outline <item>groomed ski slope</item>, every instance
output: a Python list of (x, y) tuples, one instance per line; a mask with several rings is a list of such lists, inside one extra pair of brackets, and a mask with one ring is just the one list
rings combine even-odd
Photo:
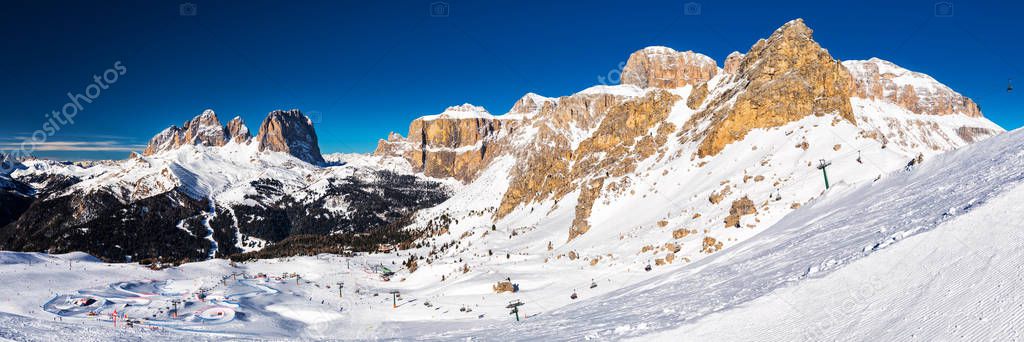
[(782, 289), (733, 309), (709, 315), (693, 324), (688, 324), (666, 332), (642, 337), (637, 340), (760, 341), (1017, 341), (1024, 337), (1024, 293), (1019, 289), (1024, 281), (1024, 186), (1019, 186), (966, 215), (939, 226), (931, 233), (918, 235), (866, 258), (860, 259), (820, 279), (813, 279)]
[[(751, 239), (686, 266), (655, 275), (651, 279), (601, 295), (583, 296), (578, 302), (545, 312), (536, 308), (551, 304), (525, 298), (524, 321), (515, 324), (510, 316), (486, 314), (486, 319), (439, 320), (435, 310), (422, 305), (428, 299), (456, 312), (458, 307), (410, 292), (395, 310), (386, 295), (391, 287), (335, 256), (263, 260), (231, 267), (225, 260), (211, 260), (155, 272), (134, 264), (105, 264), (79, 253), (66, 255), (0, 252), (0, 293), (9, 300), (0, 301), (0, 339), (43, 341), (60, 339), (81, 341), (132, 340), (291, 339), (400, 340), (642, 340), (646, 341), (769, 340), (864, 340), (874, 337), (886, 340), (1012, 340), (1019, 337), (1024, 301), (1019, 289), (1024, 268), (1024, 214), (1019, 213), (1024, 193), (1024, 130), (1016, 130), (945, 155), (925, 158), (925, 163), (860, 186), (839, 185)], [(231, 323), (205, 326), (202, 333), (143, 327), (114, 329), (107, 323), (91, 318), (63, 317), (63, 321), (43, 309), (52, 296), (126, 281), (151, 280), (217, 288), (235, 272), (277, 274), (302, 271), (303, 286), (281, 283), (282, 292), (255, 298), (259, 305), (241, 309), (242, 316)], [(532, 278), (565, 282), (566, 275), (550, 269), (533, 271)], [(392, 261), (389, 255), (377, 254), (351, 261), (353, 265), (372, 265)], [(341, 281), (347, 283), (343, 299), (336, 298), (337, 290), (323, 287)], [(489, 307), (475, 306), (467, 318), (490, 311)], [(395, 320), (399, 312), (407, 312), (404, 320)]]
[[(668, 340), (744, 339), (743, 333), (752, 339), (813, 340), (833, 338), (859, 340), (866, 336), (894, 337), (885, 330), (903, 324), (902, 333), (914, 334), (918, 326), (956, 337), (1017, 336), (1012, 327), (998, 325), (1002, 330), (972, 329), (987, 319), (1020, 322), (1022, 302), (1004, 294), (1019, 286), (1024, 249), (1019, 237), (1020, 213), (1019, 205), (1024, 177), (1024, 130), (1016, 130), (932, 159), (869, 184), (850, 188), (840, 185), (749, 240), (678, 271), (534, 317), (520, 323), (506, 323), (473, 329), (424, 335), (408, 330), (404, 337), (429, 339), (536, 340), (602, 340), (632, 338)], [(844, 304), (829, 291), (842, 291), (845, 277), (856, 277), (857, 270), (876, 276), (879, 287), (853, 305)], [(862, 318), (856, 312), (838, 315), (826, 329), (810, 330), (812, 322), (831, 311), (862, 308), (867, 315), (880, 307), (871, 305), (875, 301), (896, 301), (887, 308), (908, 313), (888, 312), (890, 319)], [(966, 313), (987, 309), (989, 313), (963, 322), (963, 318), (941, 319), (941, 315), (960, 315), (944, 296), (957, 297)], [(756, 319), (731, 319), (732, 309), (736, 314), (804, 323), (775, 326), (763, 336), (756, 328), (771, 325), (768, 319), (751, 326)], [(835, 270), (898, 242), (904, 246), (877, 258), (868, 258), (851, 270), (828, 277)], [(941, 231), (916, 240), (932, 241), (933, 253), (918, 251), (920, 242), (899, 242), (910, 236), (944, 226)], [(872, 267), (915, 257), (926, 264), (900, 266), (896, 269), (916, 269), (911, 273), (891, 274), (892, 266)], [(985, 278), (993, 279), (977, 291), (964, 291)], [(846, 327), (863, 320), (862, 331), (847, 331)], [(967, 225), (971, 238), (949, 232), (963, 231)], [(976, 277), (958, 275), (954, 272), (978, 272)], [(809, 309), (792, 313), (802, 304)], [(702, 338), (687, 332), (700, 330)], [(796, 301), (794, 294), (809, 294)]]

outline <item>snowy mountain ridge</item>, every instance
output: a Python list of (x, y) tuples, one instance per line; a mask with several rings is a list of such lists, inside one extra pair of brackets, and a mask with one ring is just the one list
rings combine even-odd
[[(448, 197), (454, 183), (412, 175), (405, 159), (376, 156), (342, 156), (329, 165), (320, 154), (310, 121), (297, 111), (271, 112), (257, 138), (251, 140), (241, 119), (232, 120), (225, 131), (212, 111), (206, 111), (179, 129), (170, 128), (154, 138), (148, 153), (117, 162), (82, 164), (33, 159), (24, 161), (24, 167), (13, 172), (11, 177), (36, 189), (30, 199), (31, 207), (13, 206), (20, 209), (10, 215), (18, 220), (0, 230), (0, 241), (6, 249), (86, 251), (108, 260), (119, 260), (125, 254), (138, 260), (147, 258), (202, 259), (255, 251), (293, 236), (365, 232), (395, 221), (420, 207), (431, 205)], [(112, 249), (104, 245), (123, 239), (135, 241), (129, 246), (122, 242)], [(47, 238), (58, 233), (59, 239)]]
[[(820, 47), (801, 20), (793, 20), (752, 46), (747, 53), (735, 53), (707, 79), (692, 76), (703, 64), (651, 64), (664, 58), (645, 59), (632, 65), (682, 86), (663, 87), (628, 84), (593, 87), (546, 104), (538, 113), (512, 126), (490, 122), (468, 126), (458, 120), (432, 120), (435, 129), (413, 123), (408, 139), (393, 136), (379, 144), (376, 154), (405, 157), (416, 170), (435, 177), (453, 177), (467, 183), (449, 201), (419, 212), (409, 230), (444, 225), (443, 233), (420, 239), (424, 247), (406, 252), (428, 261), (403, 277), (420, 286), (419, 295), (450, 306), (467, 301), (494, 306), (496, 299), (479, 300), (445, 293), (473, 293), (479, 286), (506, 278), (521, 279), (522, 299), (539, 294), (565, 293), (543, 299), (547, 309), (573, 303), (568, 295), (595, 280), (621, 286), (640, 283), (655, 274), (680, 269), (740, 245), (825, 193), (826, 183), (820, 164), (825, 160), (829, 187), (844, 187), (872, 182), (887, 174), (1003, 132), (1002, 128), (965, 107), (909, 106), (898, 98), (859, 96), (856, 84), (869, 82)], [(919, 103), (964, 103), (940, 84), (929, 84), (915, 94), (931, 94), (931, 100)], [(868, 61), (886, 67), (884, 75), (916, 75), (879, 60)], [(563, 275), (569, 281), (555, 282), (539, 278), (538, 271)], [(401, 143), (407, 148), (396, 150), (388, 148)]]

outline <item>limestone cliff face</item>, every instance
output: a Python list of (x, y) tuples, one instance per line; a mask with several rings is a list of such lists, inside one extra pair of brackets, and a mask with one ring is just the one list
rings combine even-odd
[[(758, 41), (745, 55), (734, 57), (739, 59), (732, 74), (722, 81), (731, 83), (732, 87), (718, 96), (708, 99), (702, 110), (693, 117), (686, 127), (688, 134), (683, 135), (683, 139), (702, 138), (698, 153), (701, 157), (715, 155), (730, 143), (744, 138), (747, 133), (753, 129), (775, 127), (812, 115), (835, 114), (851, 122), (855, 122), (849, 99), (854, 89), (852, 77), (845, 67), (812, 39), (812, 31), (799, 19), (790, 22), (775, 31), (769, 38)], [(704, 129), (702, 121), (711, 121)]]
[(982, 117), (981, 112), (977, 104), (927, 75), (907, 70), (887, 61), (875, 58), (865, 61), (846, 61), (842, 64), (850, 70), (855, 80), (855, 96), (868, 99), (878, 99), (895, 104), (915, 114), (943, 115), (960, 114), (972, 117)]
[(635, 170), (637, 163), (655, 154), (675, 130), (675, 126), (665, 121), (673, 105), (682, 98), (661, 90), (656, 90), (640, 98), (630, 99), (609, 95), (577, 95), (560, 99), (558, 106), (549, 112), (541, 114), (544, 123), (562, 123), (572, 125), (597, 125), (592, 134), (573, 148), (572, 142), (563, 134), (557, 134), (558, 130), (542, 128), (530, 153), (524, 155), (525, 163), (513, 171), (511, 182), (496, 213), (498, 218), (508, 214), (517, 207), (548, 198), (557, 200), (579, 190), (575, 216), (567, 238), (571, 240), (589, 230), (588, 220), (594, 203), (603, 191), (623, 187), (620, 183), (605, 181), (610, 177), (614, 178), (628, 175)]
[(654, 46), (643, 49), (632, 53), (622, 71), (622, 84), (629, 84), (641, 87), (675, 88), (687, 85), (695, 85), (708, 80), (719, 72), (715, 61), (709, 57), (692, 51), (679, 52), (667, 47)]
[[(551, 198), (557, 200), (567, 195), (578, 188), (578, 179), (569, 172), (573, 161), (575, 150), (581, 142), (576, 141), (568, 132), (594, 130), (611, 109), (625, 100), (621, 97), (609, 94), (577, 94), (560, 98), (555, 106), (547, 106), (532, 120), (530, 128), (537, 131), (528, 141), (522, 142), (509, 152), (519, 161), (510, 172), (511, 180), (495, 216), (500, 219), (519, 206)], [(600, 193), (598, 188), (596, 194)]]
[(295, 108), (287, 111), (275, 110), (268, 115), (260, 126), (256, 141), (258, 142), (260, 151), (273, 151), (287, 153), (311, 164), (325, 164), (318, 145), (318, 139), (311, 120)]
[(440, 114), (427, 116), (416, 119), (410, 124), (407, 139), (395, 133), (390, 134), (387, 140), (379, 141), (375, 155), (392, 155), (405, 157), (414, 167), (429, 176), (442, 178), (451, 177), (464, 181), (472, 180), (484, 165), (492, 152), (494, 137), (511, 121), (496, 118), (481, 107), (466, 104), (459, 106), (450, 107)]
[[(735, 158), (719, 154), (729, 144), (743, 139), (753, 130), (778, 127), (812, 116), (836, 115), (833, 126), (845, 120), (863, 129), (866, 137), (869, 129), (900, 127), (865, 119), (858, 95), (863, 81), (813, 40), (811, 31), (800, 19), (789, 22), (752, 46), (747, 53), (734, 52), (726, 58), (723, 69), (703, 55), (657, 47), (634, 52), (623, 71), (622, 86), (597, 86), (557, 100), (529, 94), (517, 101), (507, 115), (493, 117), (481, 108), (466, 105), (412, 121), (407, 138), (394, 133), (379, 142), (376, 154), (403, 156), (427, 175), (472, 181), (493, 161), (511, 159), (511, 163), (494, 164), (508, 168), (508, 185), (495, 209), (488, 203), (496, 222), (506, 218), (518, 220), (518, 211), (544, 208), (560, 215), (567, 209), (574, 217), (567, 224), (567, 239), (571, 241), (606, 223), (590, 221), (591, 212), (620, 198), (639, 195), (634, 192), (645, 179), (658, 179), (648, 173), (664, 163), (700, 169), (712, 159), (699, 160), (695, 157)], [(730, 185), (711, 193), (710, 201), (716, 211), (702, 213), (714, 225), (731, 227), (756, 225), (758, 212), (771, 205), (741, 191), (754, 185)], [(966, 142), (982, 138), (994, 132), (983, 127), (965, 126), (951, 134)], [(933, 108), (942, 101), (921, 101), (922, 91), (914, 89), (918, 100), (906, 103)], [(705, 236), (706, 251), (721, 249), (724, 243)], [(764, 175), (744, 175), (741, 182), (766, 184)], [(870, 84), (884, 84), (887, 76), (868, 77)], [(922, 130), (935, 133), (940, 129), (922, 124)], [(685, 89), (671, 89), (693, 85), (685, 99)], [(662, 176), (680, 171), (661, 169)], [(702, 217), (701, 212), (693, 213), (691, 221)], [(774, 187), (786, 180), (773, 179)], [(707, 176), (721, 170), (707, 170)]]

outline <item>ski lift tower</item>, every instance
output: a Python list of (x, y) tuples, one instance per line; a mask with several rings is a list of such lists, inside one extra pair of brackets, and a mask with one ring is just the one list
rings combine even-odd
[(181, 300), (179, 299), (172, 299), (171, 301), (173, 309), (172, 316), (172, 318), (177, 318), (178, 310), (178, 306), (181, 302)]
[(520, 321), (519, 312), (519, 307), (525, 304), (525, 303), (520, 300), (517, 299), (509, 303), (506, 307), (507, 308), (511, 309), (511, 310), (510, 314), (514, 314), (517, 322)]
[(822, 170), (823, 173), (826, 190), (830, 187), (828, 179), (827, 174), (826, 168), (832, 164), (830, 163), (832, 162), (821, 159), (819, 165), (816, 167), (821, 170)]
[(337, 284), (339, 293), (339, 298), (343, 298), (343, 291), (342, 291), (344, 286), (344, 282), (340, 282), (340, 280)]
[(393, 290), (390, 292), (393, 296), (393, 308), (396, 309), (397, 307), (397, 296), (399, 295), (399, 291), (397, 290)]

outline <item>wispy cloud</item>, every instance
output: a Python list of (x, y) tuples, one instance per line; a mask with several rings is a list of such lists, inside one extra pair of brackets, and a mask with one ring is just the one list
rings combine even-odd
[[(43, 142), (34, 144), (34, 151), (39, 152), (127, 152), (145, 149), (146, 145), (127, 140), (121, 137), (107, 136), (76, 136), (72, 137), (64, 137), (65, 140), (50, 140)], [(31, 136), (9, 136), (7, 137), (0, 137), (0, 150), (5, 151), (9, 151), (20, 150), (24, 141), (31, 141)]]

